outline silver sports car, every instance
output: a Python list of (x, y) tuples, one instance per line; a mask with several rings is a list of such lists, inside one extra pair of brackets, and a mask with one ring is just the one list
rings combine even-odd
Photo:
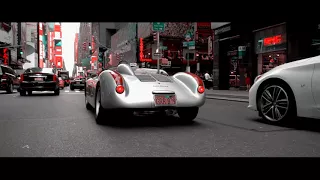
[(168, 115), (168, 112), (176, 112), (183, 121), (190, 122), (196, 118), (199, 109), (205, 102), (205, 88), (202, 80), (197, 76), (191, 73), (179, 72), (172, 76), (168, 76), (166, 72), (161, 69), (159, 75), (156, 69), (141, 68), (135, 67), (131, 67), (127, 64), (120, 64), (115, 68), (104, 70), (99, 76), (88, 79), (85, 86), (85, 101), (87, 109), (95, 108), (95, 119), (98, 124), (105, 123), (110, 120), (111, 114), (120, 115), (132, 115), (137, 113), (152, 112), (158, 112), (164, 115)]

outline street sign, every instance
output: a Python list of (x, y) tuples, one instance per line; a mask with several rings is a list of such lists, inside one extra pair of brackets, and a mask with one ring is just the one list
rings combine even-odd
[(188, 46), (195, 46), (195, 41), (189, 41), (188, 44)]
[(154, 53), (154, 56), (162, 56), (162, 54), (160, 53)]
[(190, 41), (191, 40), (191, 36), (188, 32), (185, 36), (185, 40), (188, 41)]
[(165, 23), (163, 22), (153, 22), (153, 31), (164, 31), (165, 29)]
[(167, 46), (160, 46), (160, 50), (167, 50)]
[(188, 47), (188, 42), (183, 42), (183, 47)]

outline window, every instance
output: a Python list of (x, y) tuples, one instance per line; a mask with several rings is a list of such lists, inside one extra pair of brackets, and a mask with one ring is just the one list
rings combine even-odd
[(34, 68), (30, 68), (25, 71), (25, 73), (54, 73), (54, 69), (52, 68), (40, 68), (36, 67)]

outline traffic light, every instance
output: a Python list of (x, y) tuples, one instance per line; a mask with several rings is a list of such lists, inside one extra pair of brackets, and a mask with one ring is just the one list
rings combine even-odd
[(23, 53), (22, 49), (19, 49), (19, 54), (22, 55), (23, 55)]
[(90, 51), (92, 49), (91, 44), (90, 42), (88, 47)]
[(98, 59), (98, 60), (101, 64), (103, 61), (103, 55), (105, 55), (101, 52), (99, 52)]
[(157, 41), (157, 33), (155, 32), (153, 32), (153, 40), (156, 41)]

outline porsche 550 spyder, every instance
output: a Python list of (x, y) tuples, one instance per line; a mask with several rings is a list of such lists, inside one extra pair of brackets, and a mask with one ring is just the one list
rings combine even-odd
[(85, 104), (87, 109), (95, 109), (95, 117), (97, 124), (105, 123), (111, 120), (111, 114), (122, 115), (132, 115), (141, 112), (159, 112), (163, 115), (168, 115), (168, 110), (173, 110), (170, 112), (176, 112), (181, 119), (186, 122), (192, 122), (197, 116), (199, 108), (205, 103), (205, 88), (202, 80), (197, 75), (190, 73), (180, 72), (170, 77), (165, 71), (161, 70), (159, 74), (156, 69), (152, 69), (135, 67), (131, 67), (127, 64), (120, 64), (117, 67), (105, 70), (95, 77), (88, 79), (85, 86)]

